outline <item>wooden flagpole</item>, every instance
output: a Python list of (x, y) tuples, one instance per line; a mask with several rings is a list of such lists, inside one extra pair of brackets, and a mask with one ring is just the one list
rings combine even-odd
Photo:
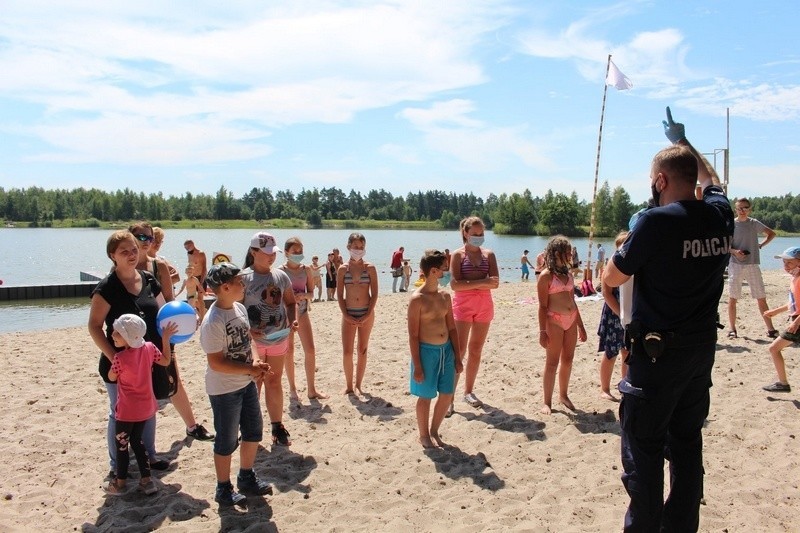
[(597, 207), (596, 204), (596, 198), (599, 175), (599, 169), (603, 129), (604, 117), (608, 85), (607, 81), (610, 67), (611, 54), (608, 54), (607, 65), (604, 81), (604, 87), (601, 112), (596, 158), (593, 192), (590, 223), (589, 244), (586, 268), (584, 272), (584, 278), (592, 280), (592, 251), (594, 232), (595, 219)]

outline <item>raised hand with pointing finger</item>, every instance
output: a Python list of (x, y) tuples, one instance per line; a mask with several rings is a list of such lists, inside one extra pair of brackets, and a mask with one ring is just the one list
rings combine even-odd
[(664, 125), (665, 136), (674, 144), (686, 139), (685, 132), (685, 128), (683, 124), (674, 122), (669, 105), (666, 108), (667, 121), (662, 121), (663, 127)]

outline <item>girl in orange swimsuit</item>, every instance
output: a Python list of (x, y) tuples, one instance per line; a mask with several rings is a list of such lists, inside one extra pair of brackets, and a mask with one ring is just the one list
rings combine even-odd
[(587, 334), (574, 298), (574, 280), (569, 268), (572, 252), (571, 244), (565, 237), (558, 235), (549, 240), (545, 253), (545, 268), (538, 277), (537, 286), (539, 305), (538, 315), (540, 328), (540, 344), (546, 351), (546, 358), (543, 376), (543, 404), (541, 410), (542, 414), (550, 414), (556, 374), (558, 373), (560, 402), (573, 411), (574, 407), (568, 396), (568, 387), (577, 340), (586, 341)]

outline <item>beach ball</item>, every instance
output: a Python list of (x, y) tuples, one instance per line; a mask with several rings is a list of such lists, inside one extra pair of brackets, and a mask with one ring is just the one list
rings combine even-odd
[(194, 308), (185, 301), (179, 301), (175, 300), (164, 305), (160, 309), (157, 315), (157, 329), (160, 336), (165, 326), (170, 322), (176, 323), (178, 327), (177, 331), (171, 338), (172, 343), (181, 343), (190, 339), (196, 331), (197, 325), (197, 315)]

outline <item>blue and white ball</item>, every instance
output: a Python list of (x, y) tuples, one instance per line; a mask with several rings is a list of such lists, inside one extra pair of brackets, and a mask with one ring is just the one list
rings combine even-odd
[(160, 336), (163, 332), (163, 328), (172, 321), (177, 325), (178, 329), (171, 339), (171, 343), (182, 343), (189, 340), (195, 332), (197, 327), (197, 315), (194, 308), (185, 301), (179, 301), (175, 300), (164, 305), (160, 309), (157, 315), (157, 329)]

